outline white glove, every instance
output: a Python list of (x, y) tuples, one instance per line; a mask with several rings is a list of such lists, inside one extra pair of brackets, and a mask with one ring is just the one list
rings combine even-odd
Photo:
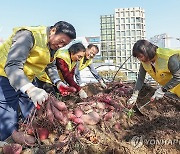
[(81, 87), (86, 86), (86, 83), (81, 83), (80, 85)]
[(130, 106), (134, 104), (135, 103), (136, 103), (138, 97), (139, 91), (135, 91), (129, 100), (128, 99), (127, 105)]
[(162, 88), (158, 88), (155, 92), (153, 96), (151, 97), (151, 101), (155, 100), (154, 99), (158, 100), (162, 98), (163, 98), (163, 97), (165, 93), (165, 92), (162, 91)]
[(36, 108), (37, 106), (37, 102), (39, 105), (43, 105), (41, 104), (46, 101), (48, 98), (48, 94), (45, 90), (38, 88), (34, 86), (30, 88), (26, 91), (28, 96), (29, 96), (29, 97), (33, 102), (35, 106)]
[(107, 89), (107, 85), (102, 81), (104, 80), (100, 80), (99, 82), (102, 88)]
[(86, 93), (82, 88), (79, 92), (79, 95), (81, 99), (86, 98), (88, 97)]

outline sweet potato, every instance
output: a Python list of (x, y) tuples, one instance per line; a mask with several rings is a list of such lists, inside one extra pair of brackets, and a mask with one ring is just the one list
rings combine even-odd
[(114, 125), (114, 129), (117, 131), (120, 131), (121, 127), (120, 123), (118, 122)]
[(22, 146), (19, 144), (10, 144), (3, 146), (3, 153), (6, 154), (20, 154), (22, 150)]
[(48, 138), (49, 134), (49, 133), (48, 129), (44, 128), (38, 128), (37, 131), (39, 138), (41, 141)]
[(104, 117), (105, 122), (106, 121), (110, 120), (113, 116), (113, 112), (111, 111), (107, 113), (106, 113)]
[(83, 124), (79, 124), (77, 127), (77, 129), (79, 133), (83, 133), (85, 130), (85, 126)]
[(87, 114), (82, 115), (81, 117), (85, 124), (86, 123), (88, 125), (95, 125), (100, 121), (100, 117), (98, 113), (94, 111), (91, 112)]
[(14, 132), (13, 130), (12, 137), (13, 139), (16, 143), (21, 144), (31, 145), (31, 146), (35, 144), (35, 138), (33, 136), (25, 134), (24, 132), (19, 132), (15, 130)]
[(66, 125), (68, 122), (68, 118), (66, 114), (64, 115), (62, 111), (60, 111), (55, 107), (52, 105), (52, 109), (55, 117), (58, 121), (60, 123), (63, 125)]
[(64, 102), (59, 101), (55, 101), (51, 104), (59, 110), (62, 111), (67, 110), (67, 107)]
[(63, 117), (63, 113), (55, 107), (52, 105), (52, 109), (54, 116), (57, 120), (62, 121), (64, 116)]
[(32, 135), (33, 136), (35, 132), (34, 128), (30, 127), (25, 130), (26, 131), (28, 135)]
[(77, 118), (73, 119), (73, 121), (76, 125), (77, 124), (83, 123), (83, 120), (80, 118)]
[(80, 117), (83, 115), (83, 111), (79, 108), (75, 108), (74, 111), (75, 116), (79, 118)]
[(48, 120), (52, 123), (53, 123), (54, 119), (54, 114), (53, 113), (51, 104), (48, 102), (46, 106), (46, 112)]
[(76, 117), (77, 119), (76, 115), (75, 115), (71, 112), (69, 112), (68, 115), (68, 119), (73, 121)]

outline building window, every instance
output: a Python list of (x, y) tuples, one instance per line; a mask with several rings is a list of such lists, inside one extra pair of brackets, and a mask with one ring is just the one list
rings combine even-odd
[(121, 23), (124, 24), (125, 22), (125, 18), (121, 18)]
[(131, 16), (135, 16), (135, 12), (133, 11), (131, 11)]
[(127, 24), (126, 26), (126, 30), (127, 28), (129, 31), (130, 27), (130, 24)]
[(121, 24), (121, 30), (125, 30), (125, 24)]
[(126, 40), (126, 42), (130, 42), (130, 37), (127, 37)]
[(118, 30), (117, 35), (117, 37), (120, 37), (120, 32)]
[(107, 35), (107, 40), (110, 41), (111, 39), (111, 35)]
[(120, 18), (117, 18), (116, 21), (118, 25), (120, 22)]
[(111, 29), (107, 29), (107, 34), (112, 34), (112, 33)]
[(105, 35), (101, 35), (101, 40), (104, 41), (105, 41), (106, 37)]
[(136, 17), (136, 22), (141, 22), (141, 21), (140, 17)]
[(116, 30), (120, 30), (120, 25), (116, 25)]
[(126, 23), (130, 23), (130, 18), (126, 18)]
[(132, 64), (130, 63), (128, 63), (128, 69), (132, 69)]
[(125, 31), (122, 31), (121, 34), (121, 36), (125, 36)]
[(121, 50), (121, 45), (118, 44), (117, 46), (117, 50)]
[(133, 17), (131, 17), (131, 23), (135, 23), (135, 18)]
[(135, 35), (135, 30), (132, 30), (131, 32), (131, 36), (134, 37), (135, 37), (136, 33)]
[(124, 17), (125, 15), (125, 13), (124, 12), (120, 12), (120, 17)]
[(122, 44), (122, 48), (120, 49), (126, 49), (126, 44)]
[(141, 24), (136, 24), (136, 27), (137, 29), (141, 29)]
[(141, 31), (139, 30), (138, 29), (136, 34), (138, 35), (141, 35)]
[(140, 11), (139, 10), (137, 11), (136, 12), (135, 16), (140, 16)]
[(126, 32), (126, 36), (130, 36), (130, 30), (127, 30)]
[(102, 23), (106, 23), (106, 19), (105, 18), (101, 18)]
[(104, 29), (106, 28), (106, 24), (102, 24), (101, 28), (102, 26), (102, 29)]
[(130, 12), (128, 11), (127, 10), (125, 14), (127, 18), (127, 16), (130, 16)]
[(127, 50), (130, 50), (131, 48), (131, 44), (127, 44), (126, 47)]

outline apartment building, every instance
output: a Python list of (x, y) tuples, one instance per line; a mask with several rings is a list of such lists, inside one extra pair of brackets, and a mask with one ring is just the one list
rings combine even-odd
[(136, 79), (139, 66), (139, 62), (134, 58), (133, 57), (129, 58), (131, 56), (132, 52), (132, 48), (135, 42), (140, 39), (145, 39), (145, 13), (144, 9), (143, 9), (139, 7), (136, 7), (132, 8), (123, 8), (115, 9), (115, 13), (111, 15), (102, 15), (100, 20), (101, 26), (101, 48), (102, 56), (103, 60), (106, 60), (107, 62), (111, 60), (116, 65), (121, 65), (125, 62), (123, 66), (124, 69), (120, 70), (124, 72), (125, 72), (129, 80), (130, 79)]

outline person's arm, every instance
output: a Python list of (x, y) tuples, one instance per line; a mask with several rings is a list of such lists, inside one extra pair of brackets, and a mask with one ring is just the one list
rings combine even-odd
[(81, 85), (82, 81), (80, 76), (79, 63), (78, 61), (75, 68), (75, 78), (78, 85)]
[(57, 58), (56, 61), (57, 67), (61, 72), (65, 81), (72, 87), (75, 87), (78, 93), (81, 89), (81, 87), (77, 85), (77, 84), (74, 80), (73, 78), (74, 74), (75, 66), (71, 72), (69, 70), (67, 63), (63, 60), (59, 58)]
[(61, 82), (61, 80), (58, 73), (56, 64), (56, 60), (55, 59), (52, 63), (48, 64), (45, 70), (45, 71), (54, 85), (56, 85), (60, 80)]
[(180, 58), (179, 54), (176, 54), (172, 56), (169, 58), (168, 64), (168, 68), (170, 71), (172, 75), (173, 76), (171, 80), (162, 87), (165, 91), (169, 90), (173, 88), (179, 84), (180, 82)]
[(91, 65), (88, 65), (88, 67), (93, 76), (99, 81), (103, 79), (102, 78), (98, 73), (96, 69), (95, 69), (93, 64), (89, 64)]
[(144, 69), (142, 64), (140, 64), (140, 66), (138, 76), (137, 82), (136, 82), (134, 91), (131, 97), (128, 101), (127, 104), (129, 108), (132, 108), (136, 102), (138, 97), (139, 91), (141, 90), (144, 83), (144, 81), (146, 73), (145, 69)]
[(141, 65), (140, 63), (139, 74), (138, 72), (138, 77), (137, 81), (135, 85), (135, 91), (140, 91), (141, 90), (144, 83), (145, 78), (146, 74), (145, 68), (144, 70), (142, 63)]
[(12, 87), (16, 90), (20, 90), (23, 86), (25, 91), (26, 89), (27, 91), (28, 87), (32, 86), (31, 83), (24, 73), (23, 68), (25, 61), (26, 63), (27, 58), (29, 55), (30, 51), (32, 48), (34, 44), (34, 37), (33, 37), (31, 32), (27, 30), (20, 30), (22, 31), (18, 31), (13, 38), (12, 43), (12, 45), (8, 54), (7, 61), (4, 69)]

